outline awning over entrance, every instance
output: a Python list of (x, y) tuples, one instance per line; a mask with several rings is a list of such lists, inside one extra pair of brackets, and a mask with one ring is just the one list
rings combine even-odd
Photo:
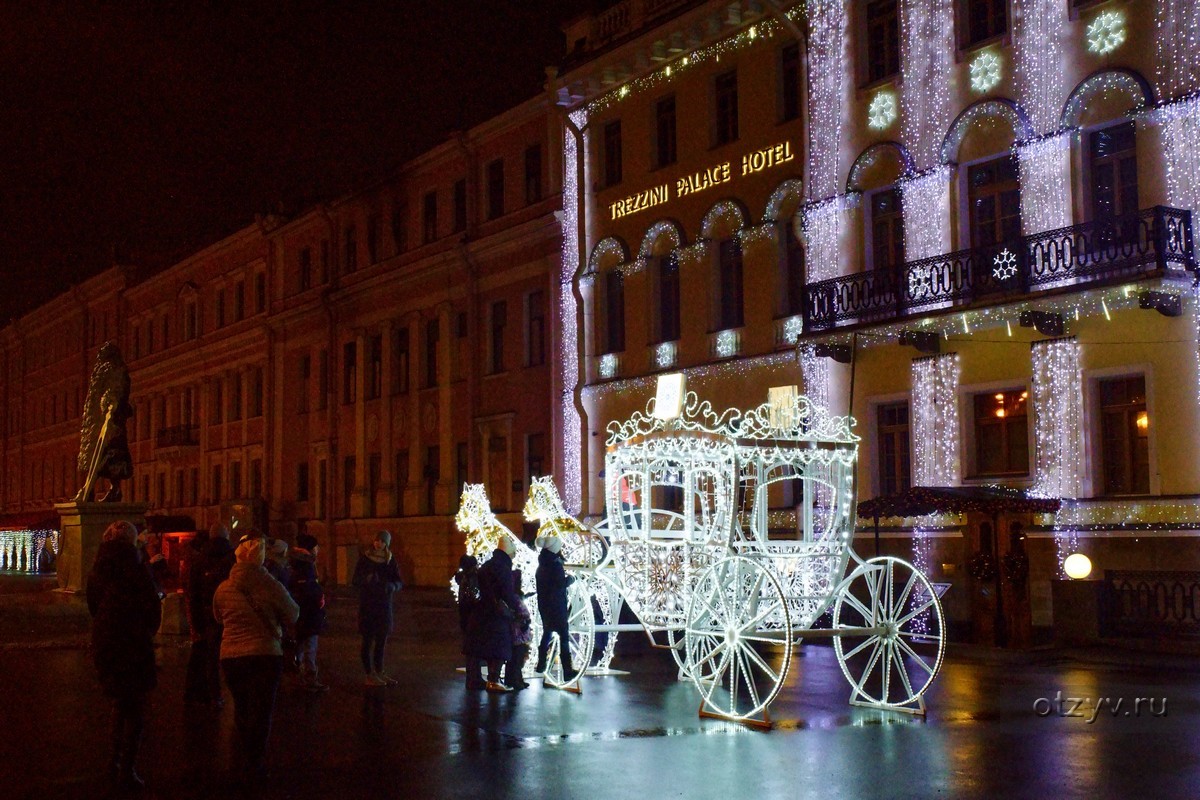
[(858, 517), (863, 518), (914, 517), (935, 514), (955, 514), (973, 512), (989, 514), (1012, 513), (1055, 513), (1061, 505), (1060, 499), (1033, 497), (1021, 490), (995, 486), (972, 486), (968, 487), (913, 487), (898, 494), (883, 496), (860, 502), (858, 506)]

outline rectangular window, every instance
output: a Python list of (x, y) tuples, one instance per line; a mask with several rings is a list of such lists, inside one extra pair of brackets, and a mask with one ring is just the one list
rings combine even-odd
[(1092, 214), (1093, 220), (1102, 220), (1134, 213), (1138, 211), (1138, 183), (1136, 153), (1136, 131), (1134, 122), (1130, 121), (1092, 132), (1088, 136), (1088, 148)]
[(968, 47), (1007, 33), (1007, 10), (1008, 0), (962, 0), (965, 19), (962, 24), (963, 40), (961, 47)]
[(779, 117), (781, 122), (791, 121), (798, 118), (800, 113), (800, 52), (798, 43), (793, 42), (783, 48), (780, 52), (780, 76)]
[(243, 496), (242, 472), (242, 463), (239, 461), (233, 461), (230, 466), (230, 490), (233, 498), (238, 498)]
[(372, 215), (368, 218), (367, 225), (367, 238), (368, 264), (374, 264), (379, 262), (379, 237), (380, 221), (378, 215)]
[(266, 278), (265, 273), (260, 272), (255, 274), (255, 307), (256, 313), (263, 313), (266, 308)]
[(426, 322), (425, 329), (425, 384), (427, 388), (436, 386), (438, 382), (439, 362), (440, 322), (437, 317)]
[(298, 279), (299, 291), (304, 291), (312, 287), (312, 252), (311, 247), (304, 247), (299, 251), (298, 266)]
[(222, 424), (224, 417), (224, 402), (223, 381), (218, 378), (213, 383), (212, 419), (215, 424)]
[(468, 213), (467, 206), (467, 183), (465, 178), (455, 181), (453, 188), (453, 233), (461, 232), (466, 230)]
[(719, 301), (717, 330), (725, 330), (742, 327), (744, 322), (743, 309), (743, 261), (740, 243), (735, 237), (719, 242), (718, 271)]
[(323, 239), (320, 244), (320, 280), (321, 284), (325, 284), (329, 282), (330, 278), (330, 262), (331, 254), (329, 241)]
[(1103, 490), (1105, 495), (1149, 494), (1150, 490), (1148, 440), (1149, 419), (1147, 411), (1145, 377), (1140, 375), (1101, 380), (1098, 387)]
[(250, 473), (249, 496), (253, 498), (257, 498), (262, 497), (262, 459), (253, 459), (250, 463)]
[(897, 494), (910, 488), (910, 477), (911, 463), (910, 459), (909, 406), (907, 402), (897, 402), (879, 406), (877, 410), (877, 425), (879, 468), (879, 495)]
[(298, 412), (302, 414), (309, 412), (310, 402), (310, 395), (312, 390), (311, 383), (311, 356), (308, 354), (303, 354), (300, 358), (299, 366), (300, 380), (300, 390), (298, 393)]
[(1029, 474), (1029, 464), (1027, 391), (1020, 389), (974, 395), (975, 476), (1019, 476)]
[(343, 263), (345, 272), (350, 273), (355, 271), (358, 264), (358, 248), (356, 227), (352, 225), (344, 228), (344, 258)]
[(496, 159), (489, 163), (486, 170), (488, 207), (488, 220), (498, 218), (504, 214), (504, 196), (505, 192), (504, 171), (504, 164), (503, 159)]
[(405, 490), (409, 481), (409, 454), (407, 450), (400, 450), (395, 455), (394, 481), (396, 489), (396, 510), (397, 516), (405, 515), (404, 500)]
[(541, 477), (545, 475), (545, 436), (541, 433), (535, 433), (527, 436), (526, 441), (526, 487), (531, 486), (533, 477)]
[(971, 246), (975, 248), (992, 246), (1017, 238), (1021, 232), (1020, 205), (1020, 193), (1017, 162), (1013, 155), (1006, 156), (969, 167), (967, 176), (969, 200), (970, 234)]
[(429, 191), (424, 195), (423, 206), (423, 244), (428, 244), (433, 242), (437, 239), (438, 233), (437, 210), (437, 196), (436, 191)]
[(328, 399), (328, 394), (330, 390), (330, 371), (328, 351), (325, 349), (321, 349), (319, 357), (319, 371), (317, 391), (317, 409), (322, 410), (327, 407)]
[(221, 327), (225, 325), (226, 321), (225, 310), (225, 292), (223, 288), (219, 288), (216, 294), (216, 323), (217, 327)]
[(199, 468), (193, 467), (190, 471), (190, 501), (189, 505), (196, 506), (199, 504)]
[(543, 195), (542, 184), (542, 149), (540, 144), (535, 144), (527, 147), (524, 156), (525, 188), (525, 198), (526, 204), (532, 204), (540, 201)]
[(677, 158), (676, 141), (676, 96), (672, 95), (661, 99), (655, 105), (655, 166), (661, 167), (676, 163)]
[(605, 333), (603, 353), (618, 353), (625, 351), (625, 305), (623, 281), (623, 274), (618, 270), (613, 269), (604, 273), (605, 317)]
[(461, 487), (468, 482), (469, 456), (467, 443), (461, 442), (456, 445), (456, 486)]
[[(166, 492), (166, 474), (161, 472), (156, 475), (157, 503), (158, 507), (163, 507), (168, 506)], [(45, 496), (45, 488), (43, 485), (42, 495)]]
[(355, 456), (345, 456), (343, 463), (343, 487), (342, 505), (344, 516), (348, 517), (352, 516), (352, 498), (356, 480), (356, 460)]
[(301, 462), (297, 468), (296, 498), (298, 502), (306, 502), (309, 498), (309, 464), (306, 462)]
[(871, 0), (866, 5), (867, 82), (871, 83), (883, 80), (899, 73), (900, 68), (899, 19), (896, 0)]
[(393, 207), (391, 217), (391, 231), (395, 253), (398, 254), (403, 253), (407, 248), (406, 207), (402, 199), (397, 198)]
[(409, 364), (410, 360), (409, 345), (409, 329), (405, 326), (397, 328), (393, 331), (391, 389), (392, 394), (398, 394), (407, 393), (409, 389)]
[(738, 93), (737, 74), (736, 70), (732, 70), (715, 78), (714, 93), (715, 108), (714, 119), (715, 128), (713, 140), (715, 145), (722, 145), (739, 139), (738, 120)]
[(604, 125), (603, 132), (604, 146), (603, 150), (604, 156), (604, 166), (605, 186), (609, 187), (620, 183), (622, 179), (622, 143), (621, 124), (620, 120), (615, 120)]
[(545, 291), (537, 290), (530, 293), (527, 297), (527, 311), (528, 327), (526, 339), (526, 366), (540, 366), (545, 362), (546, 308)]
[(350, 404), (356, 402), (357, 392), (357, 357), (356, 342), (351, 341), (343, 344), (343, 385), (342, 400), (343, 404)]
[(135, 324), (132, 329), (132, 342), (133, 358), (137, 359), (141, 357), (141, 330), (140, 325)]
[(325, 512), (325, 505), (328, 492), (327, 462), (324, 458), (318, 461), (317, 492), (315, 512), (318, 517), (324, 516)]
[(504, 349), (505, 329), (507, 322), (507, 303), (503, 300), (492, 302), (491, 308), (490, 323), (491, 373), (495, 373), (504, 371)]
[(782, 276), (780, 298), (782, 302), (778, 310), (781, 316), (792, 316), (802, 313), (805, 293), (804, 256), (804, 248), (802, 242), (795, 232), (794, 226), (789, 219), (781, 223), (782, 229), (780, 237), (783, 241), (781, 256)]
[(666, 255), (655, 257), (652, 266), (655, 281), (658, 333), (656, 343), (677, 341), (680, 336), (680, 296), (678, 259), (673, 252)]
[(241, 371), (234, 371), (231, 377), (229, 413), (229, 420), (234, 421), (242, 419), (243, 403), (242, 397), (243, 393), (243, 381)]
[(211, 472), (211, 485), (212, 499), (214, 503), (219, 502), (224, 499), (223, 488), (223, 470), (221, 465), (213, 465)]
[(245, 316), (245, 286), (243, 282), (239, 281), (235, 284), (234, 291), (234, 321), (237, 322), (243, 320)]
[(436, 446), (428, 446), (426, 450), (426, 455), (424, 467), (425, 501), (425, 513), (430, 514), (434, 513), (435, 507), (435, 492), (437, 483), (440, 479), (440, 448)]
[(193, 301), (189, 301), (185, 303), (185, 314), (184, 323), (186, 340), (190, 341), (196, 338), (198, 334), (197, 323), (197, 304)]
[(185, 476), (183, 470), (177, 470), (175, 474), (175, 491), (173, 499), (173, 505), (178, 506), (182, 506), (186, 504), (185, 486)]
[(163, 348), (166, 349), (170, 347), (170, 321), (169, 317), (164, 315), (161, 320), (162, 332), (162, 340)]
[[(153, 320), (148, 320), (146, 323), (146, 327), (147, 345), (146, 350), (147, 354), (153, 354), (155, 347), (155, 334)], [(42, 361), (41, 365), (45, 367), (45, 361), (46, 351), (41, 352)]]
[(366, 399), (371, 400), (379, 398), (382, 392), (382, 334), (374, 334), (367, 339), (367, 345), (368, 349), (366, 366), (368, 371), (366, 376)]
[(871, 216), (871, 229), (872, 265), (875, 270), (886, 269), (897, 271), (904, 261), (903, 221), (899, 193), (895, 188), (872, 193), (870, 202)]
[(381, 482), (381, 454), (373, 453), (368, 456), (366, 510), (366, 515), (370, 517), (377, 517), (375, 497)]
[(264, 401), (264, 371), (262, 367), (256, 367), (252, 373), (252, 383), (250, 415), (253, 418), (261, 417), (263, 413)]

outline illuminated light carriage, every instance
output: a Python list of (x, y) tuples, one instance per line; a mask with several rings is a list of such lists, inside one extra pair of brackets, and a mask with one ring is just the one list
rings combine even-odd
[[(849, 417), (834, 417), (793, 390), (749, 412), (731, 409), (719, 414), (693, 393), (680, 394), (679, 408), (658, 415), (655, 399), (626, 421), (609, 423), (605, 467), (607, 517), (602, 534), (567, 515), (549, 478), (536, 481), (524, 512), (542, 523), (538, 536), (563, 535), (568, 571), (577, 578), (568, 595), (573, 664), (591, 664), (596, 634), (609, 633), (603, 666), (606, 670), (617, 631), (643, 629), (655, 646), (671, 649), (682, 677), (692, 681), (702, 697), (700, 715), (769, 726), (769, 706), (787, 680), (793, 648), (804, 638), (831, 637), (840, 667), (851, 686), (851, 704), (923, 714), (923, 696), (940, 669), (944, 650), (944, 620), (938, 596), (928, 579), (907, 562), (893, 557), (860, 558), (852, 548), (855, 513), (854, 475), (858, 440)], [(782, 531), (771, 528), (769, 493), (790, 481), (798, 501), (795, 524)], [(565, 677), (553, 652), (548, 684), (578, 691), (582, 673)], [(622, 600), (638, 618), (638, 625), (616, 624)]]

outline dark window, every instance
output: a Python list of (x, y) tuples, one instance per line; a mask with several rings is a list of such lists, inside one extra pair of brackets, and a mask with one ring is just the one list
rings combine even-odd
[(1138, 186), (1135, 123), (1130, 121), (1090, 133), (1088, 150), (1091, 182), (1091, 198), (1093, 219), (1100, 220), (1133, 213), (1138, 210)]
[(320, 280), (321, 284), (329, 283), (330, 278), (330, 245), (328, 240), (322, 240), (320, 246)]
[(619, 119), (605, 124), (603, 131), (604, 141), (604, 166), (605, 186), (614, 186), (622, 181), (622, 144), (621, 123)]
[(487, 164), (487, 183), (488, 219), (496, 219), (504, 214), (504, 196), (505, 192), (504, 173), (504, 164), (503, 159), (497, 159)]
[(800, 109), (800, 52), (798, 43), (791, 43), (782, 49), (780, 55), (780, 110), (780, 121), (789, 121), (799, 117)]
[(526, 486), (531, 486), (533, 477), (541, 477), (545, 475), (545, 436), (541, 433), (527, 435)]
[(467, 443), (461, 442), (456, 445), (456, 488), (461, 489), (468, 480), (469, 456)]
[(871, 197), (871, 237), (872, 261), (874, 269), (889, 269), (895, 271), (905, 262), (903, 222), (899, 192), (894, 188), (874, 193)]
[(435, 318), (427, 321), (425, 328), (425, 387), (434, 387), (438, 384), (439, 360), (440, 325), (439, 319)]
[(345, 456), (343, 463), (343, 491), (342, 504), (345, 516), (349, 518), (352, 514), (352, 496), (356, 481), (356, 456)]
[(371, 400), (380, 397), (382, 389), (382, 334), (376, 334), (369, 337), (366, 342), (368, 347), (366, 367), (368, 371), (366, 375), (366, 399)]
[(718, 261), (718, 296), (719, 300), (717, 326), (717, 330), (724, 330), (741, 327), (744, 323), (743, 310), (743, 262), (740, 241), (735, 237), (720, 242)]
[(737, 140), (739, 136), (738, 123), (738, 95), (737, 72), (733, 70), (716, 77), (715, 84), (714, 145), (721, 145)]
[(262, 463), (261, 459), (253, 459), (250, 463), (250, 474), (249, 497), (262, 497)]
[(348, 273), (355, 271), (358, 264), (358, 253), (357, 234), (355, 226), (347, 226), (344, 231), (344, 264), (345, 272)]
[(230, 479), (230, 490), (232, 497), (243, 497), (242, 467), (242, 463), (238, 461), (231, 462)]
[(500, 372), (504, 370), (505, 329), (507, 321), (507, 301), (500, 300), (492, 303), (491, 310), (490, 344), (491, 348), (491, 372)]
[(197, 321), (198, 321), (197, 306), (194, 301), (189, 301), (185, 303), (185, 317), (184, 321), (185, 331), (185, 338), (190, 341), (196, 338), (198, 334)]
[(162, 327), (162, 340), (164, 349), (169, 348), (170, 344), (170, 322), (169, 317), (163, 316), (161, 321)]
[(391, 218), (391, 231), (395, 253), (398, 254), (404, 252), (407, 246), (406, 225), (406, 212), (402, 200), (397, 199), (392, 211)]
[(603, 352), (607, 354), (621, 352), (625, 350), (625, 303), (624, 298), (623, 275), (617, 270), (611, 270), (604, 273), (605, 327), (605, 334)]
[(379, 259), (379, 238), (380, 220), (377, 215), (373, 215), (368, 218), (367, 225), (367, 239), (368, 263), (373, 264), (377, 263)]
[(245, 284), (239, 281), (235, 286), (234, 293), (234, 321), (241, 321), (245, 315)]
[(1017, 163), (1015, 157), (1007, 155), (1000, 158), (972, 166), (968, 170), (968, 186), (970, 213), (970, 239), (972, 248), (992, 246), (1019, 237), (1021, 229), (1020, 210), (1020, 194)]
[(331, 388), (329, 357), (328, 350), (322, 349), (319, 356), (319, 371), (317, 393), (317, 406), (318, 410), (322, 410), (327, 407), (328, 399), (328, 394)]
[(366, 515), (370, 517), (376, 516), (376, 494), (381, 482), (381, 472), (382, 456), (378, 453), (369, 454), (367, 476)]
[(1018, 389), (974, 395), (975, 471), (976, 476), (1028, 475), (1029, 469), (1027, 391)]
[(436, 446), (428, 446), (426, 450), (424, 473), (426, 494), (425, 499), (425, 510), (426, 514), (433, 514), (435, 507), (435, 492), (437, 483), (440, 478), (440, 448)]
[(866, 5), (867, 82), (873, 82), (883, 80), (898, 73), (900, 69), (899, 20), (896, 0), (872, 0)]
[(779, 312), (781, 316), (793, 316), (802, 312), (805, 290), (805, 277), (804, 270), (805, 264), (803, 243), (795, 233), (794, 226), (790, 221), (784, 221), (780, 226), (780, 237), (783, 243), (781, 250), (781, 287), (780, 296), (781, 302)]
[(222, 465), (213, 465), (211, 473), (211, 484), (212, 500), (217, 503), (224, 498), (223, 489)]
[(312, 284), (312, 251), (310, 247), (305, 247), (300, 250), (299, 255), (298, 272), (299, 288), (300, 292), (309, 289)]
[(525, 177), (525, 196), (526, 204), (531, 204), (542, 200), (542, 149), (540, 144), (534, 144), (526, 148), (524, 157)]
[(409, 331), (407, 327), (398, 327), (393, 333), (392, 363), (391, 388), (392, 394), (408, 393), (409, 387)]
[(465, 179), (458, 179), (453, 186), (453, 203), (454, 209), (453, 228), (453, 232), (460, 232), (466, 230), (467, 224), (467, 184)]
[(878, 406), (878, 417), (879, 491), (881, 495), (891, 495), (907, 490), (910, 486), (910, 473), (909, 406), (906, 401)]
[(655, 125), (656, 166), (660, 167), (676, 163), (677, 158), (676, 113), (676, 103), (674, 95), (660, 99), (655, 105)]
[(394, 482), (396, 489), (396, 510), (397, 516), (405, 515), (404, 500), (405, 490), (409, 481), (409, 454), (407, 450), (400, 450), (395, 454), (394, 475)]
[(678, 260), (674, 253), (654, 258), (654, 267), (657, 320), (658, 329), (655, 343), (675, 341), (680, 337), (680, 293)]
[(424, 195), (423, 208), (423, 243), (426, 244), (436, 241), (438, 234), (437, 211), (437, 198), (436, 191), (429, 191)]
[(311, 356), (307, 354), (303, 354), (300, 359), (299, 369), (300, 373), (301, 383), (298, 400), (298, 413), (306, 413), (309, 411), (311, 387), (310, 385), (311, 373)]
[(263, 415), (264, 395), (264, 370), (260, 367), (256, 367), (252, 373), (252, 385), (250, 413), (250, 417), (259, 417)]
[(1008, 0), (962, 0), (965, 13), (964, 33), (966, 38), (962, 46), (967, 47), (1007, 33), (1007, 10)]
[(255, 274), (255, 307), (256, 313), (263, 313), (266, 308), (266, 280), (265, 273), (260, 272)]
[(222, 424), (224, 417), (224, 403), (223, 382), (218, 378), (213, 383), (212, 406), (212, 421), (216, 424)]
[(224, 326), (226, 322), (225, 311), (225, 290), (222, 288), (217, 290), (216, 299), (216, 322), (218, 327)]
[(526, 364), (530, 366), (538, 366), (544, 364), (545, 358), (546, 310), (545, 291), (537, 290), (527, 296), (527, 314), (528, 322)]
[(190, 501), (189, 505), (196, 506), (199, 502), (199, 468), (193, 467), (190, 471)]
[(343, 346), (343, 385), (342, 402), (346, 404), (355, 403), (357, 394), (357, 360), (356, 342), (346, 342)]
[(318, 461), (317, 491), (316, 504), (316, 512), (317, 516), (322, 516), (324, 512), (328, 488), (327, 461), (323, 459)]
[(1103, 380), (1099, 382), (1100, 424), (1104, 495), (1148, 494), (1150, 490), (1148, 443), (1149, 418), (1147, 413), (1145, 379), (1141, 375)]
[[(243, 380), (241, 371), (234, 371), (231, 377), (229, 419), (233, 421), (242, 419), (243, 403)], [(165, 421), (159, 425), (165, 425)]]

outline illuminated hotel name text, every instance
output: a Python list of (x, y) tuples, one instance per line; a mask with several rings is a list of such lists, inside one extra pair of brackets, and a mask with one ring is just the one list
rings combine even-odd
[[(727, 161), (698, 171), (675, 180), (675, 195), (681, 198), (731, 181), (734, 175), (733, 162)], [(671, 185), (664, 183), (610, 203), (610, 218), (615, 220), (667, 202), (671, 199)], [(747, 176), (768, 170), (793, 160), (794, 154), (790, 142), (786, 141), (742, 155), (739, 176)]]

